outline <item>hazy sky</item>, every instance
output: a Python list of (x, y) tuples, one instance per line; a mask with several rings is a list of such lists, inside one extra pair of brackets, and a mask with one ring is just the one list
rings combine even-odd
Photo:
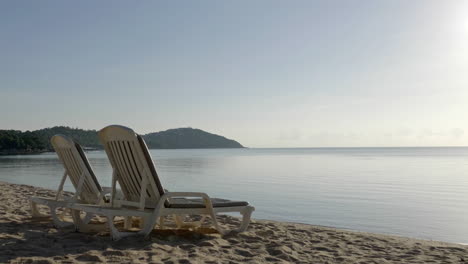
[(30, 130), (59, 125), (96, 129), (112, 124), (127, 125), (142, 133), (189, 126), (220, 134), (251, 147), (379, 146), (468, 145), (468, 1), (391, 0), (290, 1), (0, 1), (0, 129)]

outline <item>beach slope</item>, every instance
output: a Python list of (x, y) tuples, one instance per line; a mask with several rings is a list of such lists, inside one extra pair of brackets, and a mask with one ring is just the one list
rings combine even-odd
[[(0, 263), (123, 263), (298, 263), (468, 263), (468, 247), (462, 245), (413, 239), (393, 236), (347, 231), (301, 224), (285, 223), (270, 221), (254, 221), (246, 233), (221, 236), (211, 230), (187, 231), (155, 230), (148, 241), (130, 237), (114, 243), (105, 232), (84, 234), (75, 232), (71, 229), (58, 230), (46, 219), (32, 221), (29, 214), (28, 197), (34, 195), (54, 197), (54, 191), (23, 185), (18, 185), (0, 182)], [(228, 228), (239, 223), (238, 218), (220, 216), (220, 222)]]

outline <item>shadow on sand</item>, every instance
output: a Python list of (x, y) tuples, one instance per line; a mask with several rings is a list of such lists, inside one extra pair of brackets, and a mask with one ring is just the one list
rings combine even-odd
[[(123, 256), (122, 250), (153, 251), (156, 249), (160, 249), (164, 251), (171, 251), (175, 246), (188, 251), (191, 247), (203, 246), (213, 239), (220, 235), (215, 230), (210, 228), (205, 228), (195, 231), (187, 230), (165, 229), (155, 229), (147, 240), (137, 236), (124, 238), (118, 241), (112, 241), (107, 232), (95, 233), (81, 233), (74, 231), (73, 227), (62, 229), (56, 229), (51, 223), (50, 218), (42, 218), (33, 220), (31, 219), (20, 222), (6, 222), (0, 223), (0, 244), (1, 250), (0, 259), (0, 263), (53, 263), (50, 259), (61, 263), (88, 262), (103, 262), (98, 255), (93, 255), (92, 251), (100, 251), (102, 256), (106, 256), (108, 262), (113, 257), (119, 258)], [(144, 258), (138, 261), (146, 261)]]

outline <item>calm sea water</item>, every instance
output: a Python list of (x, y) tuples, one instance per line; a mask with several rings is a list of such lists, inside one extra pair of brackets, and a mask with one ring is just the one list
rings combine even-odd
[[(227, 149), (205, 150), (151, 150), (164, 188), (175, 191), (200, 191), (216, 197), (247, 200), (256, 207), (253, 218), (306, 223), (363, 231), (382, 233), (461, 243), (468, 243), (468, 148), (316, 148), (312, 149)], [(15, 156), (0, 156), (0, 181), (38, 186), (55, 190), (64, 171), (54, 152), (39, 155)], [(102, 185), (111, 186), (111, 168), (103, 151), (86, 153)], [(68, 181), (65, 189), (72, 190)]]

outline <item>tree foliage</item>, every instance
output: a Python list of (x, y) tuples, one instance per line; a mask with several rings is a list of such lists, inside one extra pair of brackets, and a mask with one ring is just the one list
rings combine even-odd
[(55, 127), (42, 129), (34, 131), (38, 136), (46, 140), (48, 149), (52, 150), (52, 146), (50, 144), (50, 138), (55, 135), (58, 134), (64, 135), (71, 138), (76, 142), (85, 147), (92, 148), (101, 149), (104, 147), (100, 143), (98, 139), (97, 132), (96, 130), (85, 130), (77, 128), (73, 128), (64, 126), (57, 126)]
[[(99, 142), (96, 130), (86, 130), (62, 126), (55, 127), (23, 132), (15, 130), (0, 130), (0, 154), (25, 153), (31, 153), (47, 151), (54, 151), (50, 143), (50, 139), (53, 135), (60, 134), (70, 137), (85, 148), (102, 149), (103, 147)], [(180, 128), (176, 129), (170, 129), (165, 131), (147, 134), (143, 136), (149, 148), (162, 148), (166, 149), (189, 148), (242, 148), (243, 146), (239, 143), (221, 136), (206, 132), (199, 129), (185, 128)]]
[(53, 135), (60, 134), (70, 137), (79, 143), (86, 147), (93, 148), (102, 148), (102, 146), (99, 142), (97, 136), (97, 131), (93, 130), (86, 130), (61, 126), (56, 126), (58, 127), (47, 128), (39, 130), (22, 132), (15, 130), (0, 130), (0, 154), (31, 153), (49, 151), (54, 151), (50, 143), (50, 139)]
[(47, 141), (43, 138), (39, 137), (36, 133), (28, 131), (24, 132), (19, 131), (15, 130), (0, 130), (0, 151), (12, 150), (23, 151), (28, 151), (45, 150), (47, 147)]

